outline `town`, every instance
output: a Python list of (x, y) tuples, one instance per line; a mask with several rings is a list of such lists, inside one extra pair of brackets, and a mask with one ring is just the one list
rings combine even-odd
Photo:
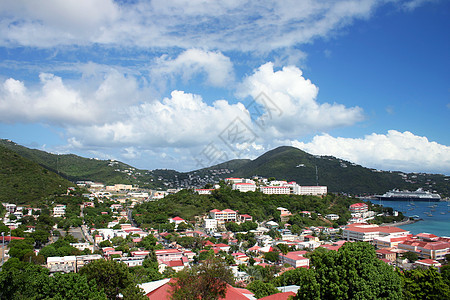
[[(419, 268), (439, 268), (448, 263), (450, 252), (450, 237), (442, 237), (429, 233), (412, 234), (408, 231), (391, 225), (376, 224), (376, 218), (396, 222), (405, 221), (400, 211), (386, 210), (356, 198), (345, 209), (345, 214), (334, 213), (322, 214), (313, 206), (308, 209), (292, 211), (288, 208), (277, 206), (270, 218), (256, 218), (247, 210), (215, 207), (189, 219), (174, 215), (151, 226), (140, 221), (145, 204), (156, 204), (182, 193), (182, 189), (148, 190), (125, 184), (105, 185), (89, 181), (77, 182), (77, 188), (69, 188), (66, 195), (62, 195), (45, 208), (3, 203), (4, 211), (2, 229), (1, 252), (2, 265), (14, 260), (29, 261), (45, 267), (51, 276), (58, 273), (77, 273), (92, 262), (104, 260), (125, 264), (132, 271), (153, 269), (153, 273), (144, 277), (138, 285), (149, 299), (161, 299), (169, 296), (173, 278), (177, 272), (192, 268), (203, 261), (218, 257), (224, 260), (234, 279), (234, 286), (228, 285), (223, 299), (270, 299), (272, 293), (282, 294), (285, 299), (296, 294), (303, 288), (296, 284), (272, 286), (273, 291), (267, 295), (261, 292), (255, 282), (267, 282), (299, 268), (309, 269), (311, 265), (311, 255), (318, 249), (322, 251), (337, 251), (348, 243), (362, 242), (371, 245), (376, 251), (376, 259), (391, 267), (407, 271)], [(282, 180), (255, 177), (250, 179), (244, 178), (228, 178), (221, 182), (189, 190), (190, 195), (199, 201), (223, 190), (235, 193), (262, 195), (266, 197), (304, 197), (318, 203), (328, 197), (327, 186), (303, 186)], [(301, 219), (303, 223), (295, 223), (296, 218)], [(35, 243), (28, 241), (31, 236)]]

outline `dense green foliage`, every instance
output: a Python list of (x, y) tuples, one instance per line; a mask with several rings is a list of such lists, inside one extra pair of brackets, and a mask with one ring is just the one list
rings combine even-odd
[(61, 194), (66, 192), (68, 187), (73, 185), (73, 184), (54, 173), (42, 167), (36, 163), (22, 157), (18, 154), (0, 145), (0, 202), (6, 202), (18, 204), (26, 204), (34, 206), (40, 206), (48, 197)]
[(99, 287), (103, 289), (109, 299), (116, 299), (121, 292), (125, 299), (147, 299), (141, 290), (137, 287), (135, 282), (133, 282), (133, 277), (127, 265), (123, 263), (119, 263), (112, 260), (96, 260), (80, 268), (79, 274), (86, 277), (89, 281), (94, 281), (97, 285)]
[[(204, 215), (213, 209), (225, 209), (227, 208), (251, 215), (254, 219), (259, 221), (273, 219), (280, 222), (280, 214), (277, 208), (281, 206), (288, 209), (294, 214), (306, 210), (313, 210), (317, 213), (324, 215), (331, 213), (335, 213), (340, 215), (343, 223), (350, 217), (348, 206), (360, 201), (356, 199), (332, 194), (329, 194), (323, 198), (315, 196), (283, 195), (267, 195), (260, 192), (251, 192), (243, 193), (233, 190), (227, 186), (223, 186), (220, 189), (213, 191), (212, 195), (199, 195), (190, 190), (183, 190), (175, 194), (166, 196), (165, 198), (157, 201), (144, 203), (135, 207), (133, 211), (133, 217), (138, 224), (153, 226), (167, 222), (168, 218), (179, 216), (186, 220), (194, 220), (194, 216)], [(313, 225), (322, 225), (329, 222), (317, 218), (317, 222), (308, 220), (308, 224)], [(294, 217), (290, 223), (295, 224), (305, 224)]]
[(67, 236), (63, 238), (60, 238), (55, 242), (44, 247), (39, 251), (39, 254), (45, 257), (45, 258), (58, 256), (62, 256), (79, 255), (84, 254), (80, 250), (70, 245), (71, 240), (70, 235)]
[(337, 251), (330, 251), (323, 248), (316, 249), (310, 256), (312, 269), (297, 269), (286, 272), (271, 281), (275, 286), (295, 284), (301, 287), (295, 299), (398, 299), (402, 298), (402, 280), (392, 267), (376, 258), (375, 249), (370, 244), (361, 242), (355, 243), (347, 243)]
[(279, 293), (278, 289), (277, 289), (270, 283), (266, 283), (259, 280), (254, 280), (256, 281), (251, 282), (246, 288), (254, 293), (254, 296), (259, 299), (260, 298), (268, 296), (274, 294)]
[(439, 273), (436, 268), (424, 269), (420, 268), (408, 271), (399, 272), (399, 276), (402, 278), (403, 284), (403, 293), (404, 299), (416, 300), (423, 299), (431, 299), (435, 300), (448, 299), (450, 298), (450, 287), (448, 279)]
[[(27, 148), (6, 140), (0, 140), (0, 147), (4, 149), (7, 148), (13, 151), (17, 154), (26, 158), (42, 166), (48, 170), (58, 174), (71, 181), (88, 180), (102, 182), (106, 184), (114, 184), (118, 183), (129, 184), (138, 184), (141, 186), (154, 187), (153, 176), (141, 170), (136, 170), (132, 167), (123, 163), (114, 161), (86, 158), (71, 154), (61, 155), (52, 154), (41, 150)], [(123, 171), (133, 169), (135, 175), (131, 175)]]
[(10, 258), (4, 265), (0, 275), (0, 299), (9, 299), (13, 300), (18, 299), (67, 299), (76, 300), (81, 299), (106, 300), (106, 294), (92, 281), (88, 281), (87, 277), (76, 273), (68, 274), (57, 274), (51, 277), (49, 275), (49, 271), (45, 268), (29, 263), (21, 262), (16, 258)]

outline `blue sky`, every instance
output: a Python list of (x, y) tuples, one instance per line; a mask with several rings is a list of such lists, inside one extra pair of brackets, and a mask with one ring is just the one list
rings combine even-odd
[(316, 155), (331, 155), (376, 169), (450, 174), (450, 33), (450, 2), (442, 0), (280, 1), (114, 1), (108, 0), (86, 1), (0, 1), (0, 138), (10, 139), (22, 145), (55, 153), (73, 153), (86, 157), (121, 160), (141, 169), (169, 168), (183, 171), (192, 170), (234, 158), (253, 158), (280, 145), (291, 145)]

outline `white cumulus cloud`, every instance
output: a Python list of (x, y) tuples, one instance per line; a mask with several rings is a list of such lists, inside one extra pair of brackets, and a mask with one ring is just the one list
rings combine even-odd
[(319, 155), (330, 155), (369, 167), (385, 170), (401, 171), (408, 172), (418, 172), (416, 171), (435, 173), (450, 174), (450, 147), (430, 141), (425, 137), (415, 135), (409, 131), (401, 132), (394, 130), (389, 130), (387, 134), (372, 134), (360, 139), (352, 138), (333, 137), (327, 134), (318, 135), (313, 138), (311, 142), (306, 143), (297, 141), (292, 141), (292, 145), (312, 154)]
[(225, 87), (234, 80), (233, 64), (229, 58), (219, 52), (207, 51), (199, 49), (189, 49), (181, 53), (177, 58), (172, 59), (165, 55), (156, 60), (156, 65), (151, 70), (152, 76), (157, 77), (161, 76), (166, 77), (173, 78), (174, 75), (180, 75), (186, 82), (194, 76), (198, 74), (206, 75), (206, 80), (210, 85), (218, 87)]
[[(265, 124), (261, 128), (274, 138), (294, 138), (302, 135), (326, 130), (337, 127), (351, 125), (363, 119), (363, 112), (361, 108), (357, 107), (348, 108), (341, 104), (318, 103), (316, 98), (319, 90), (309, 79), (304, 78), (301, 70), (294, 66), (285, 67), (278, 71), (274, 71), (273, 63), (266, 63), (245, 79), (240, 87), (238, 95), (242, 97), (250, 96), (264, 108), (265, 112), (259, 117), (257, 121)], [(249, 111), (253, 114), (253, 110), (250, 106)]]

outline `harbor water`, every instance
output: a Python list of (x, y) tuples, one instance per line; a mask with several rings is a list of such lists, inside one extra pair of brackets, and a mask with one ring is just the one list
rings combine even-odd
[(402, 225), (397, 227), (410, 231), (412, 234), (429, 233), (443, 237), (443, 236), (450, 237), (450, 202), (446, 201), (435, 202), (421, 201), (391, 201), (369, 200), (374, 204), (379, 204), (388, 207), (392, 207), (394, 210), (401, 211), (405, 216), (423, 219), (412, 224)]

